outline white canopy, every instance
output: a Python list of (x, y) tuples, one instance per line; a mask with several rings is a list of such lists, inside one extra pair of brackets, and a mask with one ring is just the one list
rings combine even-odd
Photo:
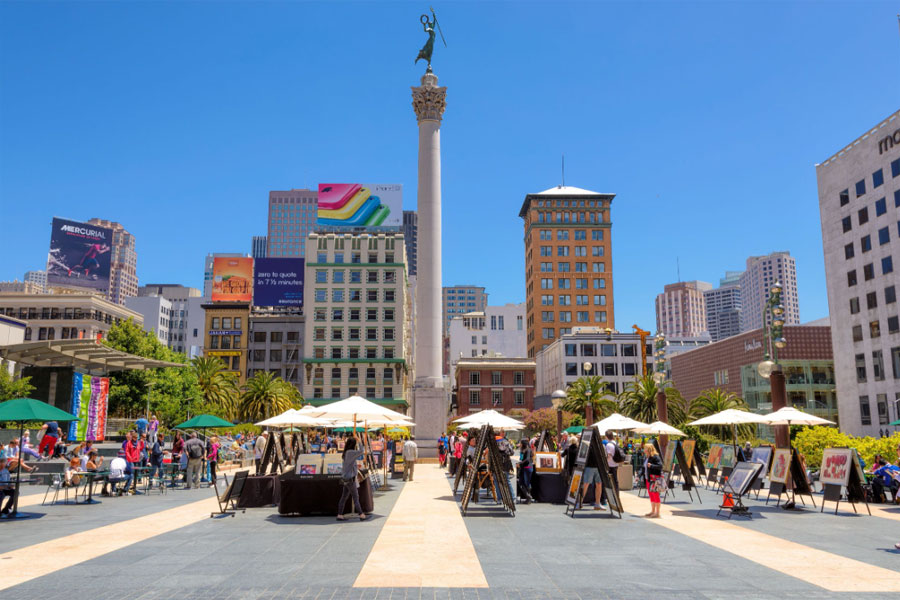
[(327, 426), (329, 421), (304, 415), (297, 410), (292, 408), (276, 416), (255, 424), (261, 426), (283, 427), (298, 426), (304, 427), (311, 426)]
[(646, 424), (617, 413), (616, 412), (591, 426), (597, 428), (600, 432), (604, 432), (608, 430), (618, 431), (619, 430), (629, 430), (648, 426)]
[(767, 424), (768, 422), (764, 416), (746, 411), (731, 409), (727, 409), (714, 414), (689, 423), (694, 426), (701, 425), (728, 425), (759, 424), (757, 423)]
[(303, 414), (314, 417), (335, 420), (373, 421), (377, 420), (386, 422), (409, 421), (408, 416), (379, 405), (359, 396), (352, 396), (348, 398), (315, 408), (307, 411)]
[(458, 419), (454, 421), (464, 427), (471, 428), (477, 428), (486, 425), (490, 425), (495, 428), (506, 429), (523, 429), (525, 426), (522, 422), (507, 416), (492, 409), (488, 409), (474, 413)]
[(767, 424), (772, 425), (834, 425), (836, 423), (799, 410), (790, 406), (781, 408), (777, 411), (764, 415)]
[(647, 426), (634, 429), (635, 433), (654, 435), (659, 435), (680, 436), (684, 437), (687, 435), (678, 429), (660, 421), (656, 421)]

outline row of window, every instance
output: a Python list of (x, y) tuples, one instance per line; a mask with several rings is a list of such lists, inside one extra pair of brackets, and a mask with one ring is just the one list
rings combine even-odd
[[(857, 218), (859, 227), (865, 224), (869, 221), (869, 216), (868, 207), (863, 207), (857, 211)], [(875, 209), (876, 217), (884, 215), (887, 211), (886, 206), (886, 199), (884, 197), (875, 201)], [(841, 219), (842, 232), (846, 233), (852, 230), (852, 218), (849, 214)], [(894, 194), (895, 207), (900, 207), (900, 190), (896, 190)]]
[[(368, 346), (364, 348), (356, 347), (345, 348), (338, 346), (330, 348), (329, 357), (334, 360), (347, 359), (379, 359), (377, 358), (392, 359), (395, 357), (395, 350), (393, 346), (386, 346), (382, 348), (380, 358), (378, 348), (373, 346)], [(326, 359), (326, 349), (323, 347), (315, 347), (313, 351), (313, 359)]]
[[(502, 390), (490, 390), (491, 405), (495, 407), (499, 407), (503, 406), (503, 394)], [(481, 390), (469, 390), (469, 406), (481, 406)], [(518, 390), (514, 392), (513, 406), (524, 406), (525, 402), (525, 395), (524, 391)]]
[[(475, 386), (482, 385), (482, 371), (471, 371), (469, 374), (469, 385), (473, 385)], [(525, 385), (525, 376), (524, 371), (513, 371), (513, 385)], [(502, 371), (492, 371), (490, 385), (502, 385)]]
[[(558, 321), (562, 323), (568, 323), (573, 321), (573, 315), (572, 311), (560, 311), (557, 313), (550, 311), (541, 311), (541, 318), (542, 322), (551, 323), (555, 321), (555, 317), (558, 316)], [(590, 311), (575, 311), (575, 322), (583, 323), (587, 323), (591, 322)], [(602, 323), (607, 322), (607, 311), (595, 311), (593, 322)], [(552, 339), (545, 335), (545, 339)]]
[[(285, 338), (282, 331), (272, 331), (268, 333), (268, 338), (271, 343), (281, 343)], [(253, 343), (265, 343), (267, 338), (267, 332), (263, 331), (257, 331), (252, 333)], [(286, 334), (286, 339), (287, 343), (299, 343), (300, 337), (300, 332), (296, 331), (288, 331)]]
[(565, 375), (574, 377), (592, 375), (599, 375), (607, 377), (618, 376), (637, 376), (640, 370), (640, 365), (636, 363), (600, 363), (598, 371), (598, 365), (593, 363), (590, 370), (585, 369), (583, 363), (565, 363)]
[[(884, 303), (887, 305), (892, 304), (896, 302), (896, 294), (895, 285), (885, 287), (884, 292)], [(871, 310), (877, 308), (878, 304), (877, 293), (873, 291), (866, 294), (866, 306), (867, 310)], [(859, 297), (854, 297), (849, 300), (851, 314), (857, 314), (860, 310), (860, 304)]]
[(600, 353), (597, 352), (598, 345), (593, 343), (584, 343), (580, 344), (570, 343), (566, 343), (564, 347), (565, 356), (570, 357), (580, 356), (587, 357), (601, 356), (614, 357), (619, 355), (627, 357), (634, 357), (638, 356), (638, 344), (599, 344)]
[[(590, 295), (575, 295), (575, 306), (590, 306)], [(558, 302), (560, 306), (572, 306), (572, 296), (567, 294), (558, 295)], [(606, 295), (603, 295), (593, 295), (593, 305), (598, 306), (607, 306)], [(553, 306), (555, 298), (553, 295), (541, 295), (541, 306)]]
[[(390, 367), (381, 369), (381, 381), (389, 385), (394, 382), (395, 372), (394, 368)], [(360, 374), (360, 368), (356, 367), (348, 367), (346, 370), (346, 377), (349, 383), (358, 383)], [(375, 383), (378, 376), (378, 370), (374, 367), (366, 367), (363, 373), (366, 383)], [(343, 367), (332, 367), (330, 371), (331, 382), (343, 380)], [(318, 367), (313, 370), (313, 381), (321, 383), (324, 379), (326, 370), (322, 367)]]
[[(82, 339), (86, 334), (85, 330), (79, 330), (74, 327), (60, 327), (60, 339)], [(56, 328), (52, 327), (40, 327), (38, 330), (38, 339), (39, 341), (56, 339)], [(26, 327), (24, 333), (24, 341), (32, 341), (33, 335), (33, 331), (31, 327)]]
[[(362, 309), (356, 308), (345, 309), (343, 308), (331, 308), (331, 321), (344, 321), (345, 313), (349, 321), (360, 321)], [(379, 321), (379, 308), (367, 308), (365, 311), (365, 321)], [(391, 308), (381, 309), (381, 321), (393, 322), (395, 318), (395, 309)], [(321, 322), (327, 320), (328, 312), (326, 308), (316, 308), (314, 311), (314, 321)]]
[[(571, 254), (576, 257), (588, 257), (590, 248), (590, 255), (596, 257), (601, 257), (605, 255), (605, 251), (604, 246), (556, 246), (556, 257), (567, 257)], [(553, 246), (545, 246), (541, 245), (539, 251), (541, 257), (553, 257)], [(541, 263), (548, 264), (552, 265), (552, 263)], [(564, 265), (569, 263), (560, 263)]]
[[(366, 302), (379, 302), (379, 290), (375, 289), (367, 289), (363, 296), (363, 290), (355, 289), (346, 290), (342, 289), (331, 289), (331, 302), (361, 302), (364, 296)], [(327, 302), (329, 292), (325, 289), (316, 289), (314, 292), (314, 302)], [(392, 289), (383, 289), (381, 294), (383, 302), (394, 302), (396, 298), (396, 290)]]
[[(882, 274), (885, 275), (893, 272), (893, 267), (892, 256), (886, 256), (881, 259), (881, 266)], [(869, 263), (863, 266), (863, 272), (864, 280), (868, 281), (874, 278), (874, 263)], [(858, 281), (856, 269), (853, 269), (847, 272), (847, 278), (848, 288), (857, 285)]]
[(580, 200), (536, 200), (537, 207), (542, 208), (558, 207), (567, 208), (571, 206), (573, 208), (599, 208), (603, 207), (603, 203), (600, 201), (588, 200), (590, 201)]
[[(554, 281), (556, 281), (556, 285), (558, 289), (572, 289), (572, 280), (568, 278), (560, 278), (556, 279), (548, 278), (541, 278), (541, 289), (554, 289)], [(604, 278), (592, 278), (592, 283), (593, 289), (606, 289), (606, 283)], [(588, 278), (575, 278), (576, 289), (586, 289)], [(596, 265), (598, 264), (602, 267), (604, 263), (593, 263)], [(594, 272), (604, 272), (603, 268)]]
[[(884, 184), (884, 176), (882, 168), (872, 173), (872, 178), (873, 190)], [(855, 184), (855, 191), (857, 199), (866, 193), (866, 180), (862, 179)], [(891, 174), (893, 178), (900, 176), (900, 159), (896, 159), (890, 163), (891, 170)], [(848, 204), (850, 200), (849, 195), (849, 188), (839, 192), (839, 197), (840, 207)]]
[[(547, 328), (542, 328), (541, 331), (542, 338), (548, 340), (552, 340), (556, 339), (555, 330), (554, 326)], [(594, 322), (607, 322), (607, 316), (605, 311), (594, 313)], [(559, 330), (559, 337), (572, 333), (572, 328), (560, 327)], [(586, 313), (577, 313), (578, 315), (582, 316)], [(575, 320), (579, 322), (589, 322), (587, 321), (581, 321), (577, 319)]]
[(213, 317), (211, 320), (211, 330), (240, 330), (242, 327), (242, 317)]
[(0, 308), (0, 314), (24, 320), (93, 320), (107, 324), (118, 323), (120, 319), (110, 314), (99, 311), (94, 311), (77, 308), (68, 308), (44, 307), (40, 308), (34, 307), (23, 307), (17, 308), (8, 307), (4, 308)]
[(241, 335), (211, 335), (209, 349), (215, 350), (222, 349), (241, 349)]
[[(337, 269), (331, 270), (331, 283), (363, 283), (363, 272), (360, 270), (349, 270), (349, 278), (347, 278), (348, 271)], [(365, 271), (365, 283), (376, 284), (380, 281), (384, 283), (397, 283), (396, 270), (383, 270), (381, 279), (379, 276), (379, 270), (373, 269)], [(315, 283), (328, 283), (328, 275), (329, 271), (326, 269), (317, 269), (315, 273)]]
[[(385, 327), (381, 328), (381, 336), (378, 336), (379, 328), (375, 327), (366, 327), (363, 339), (361, 328), (357, 327), (347, 328), (345, 338), (345, 329), (342, 327), (333, 327), (331, 330), (330, 340), (335, 341), (363, 341), (395, 341), (395, 328), (391, 327)], [(322, 327), (316, 327), (313, 331), (313, 337), (314, 341), (326, 341), (326, 328)]]
[[(888, 410), (888, 405), (887, 394), (881, 393), (876, 395), (876, 404), (878, 415), (879, 425), (887, 425), (890, 421)], [(871, 425), (872, 422), (869, 396), (860, 396), (859, 400), (860, 404), (860, 417), (861, 425)], [(900, 392), (895, 392), (895, 407), (900, 399)]]
[[(348, 386), (346, 394), (343, 394), (340, 387), (332, 388), (313, 387), (313, 398), (317, 399), (326, 398), (340, 398), (359, 394), (359, 388), (355, 386)], [(382, 396), (378, 396), (376, 387), (367, 387), (365, 390), (365, 397), (370, 399), (379, 397), (388, 398), (393, 398), (393, 387), (382, 387)]]
[[(279, 349), (273, 349), (268, 351), (269, 359), (270, 362), (282, 362), (284, 357), (284, 362), (299, 362), (300, 358), (299, 352), (293, 349), (284, 352)], [(250, 357), (253, 362), (265, 362), (266, 358), (266, 350), (262, 349), (256, 349), (251, 351)]]
[(251, 378), (258, 372), (263, 372), (268, 371), (277, 377), (281, 377), (286, 381), (300, 383), (299, 370), (296, 368), (288, 367), (283, 370), (279, 368), (271, 368), (267, 369), (263, 368), (247, 368), (247, 377)]
[[(878, 230), (877, 234), (879, 245), (887, 245), (890, 241), (889, 227), (884, 227)], [(862, 254), (872, 250), (872, 243), (870, 234), (860, 238), (860, 247)], [(852, 259), (855, 255), (854, 245), (852, 242), (845, 245), (845, 259)], [(898, 235), (900, 235), (900, 224), (898, 224)]]
[[(587, 241), (587, 230), (577, 229), (572, 232), (574, 241)], [(556, 241), (565, 241), (569, 240), (570, 230), (560, 229), (556, 229)], [(541, 229), (539, 232), (539, 239), (543, 241), (549, 241), (553, 240), (553, 230)], [(593, 229), (590, 236), (592, 241), (604, 241), (604, 229)]]
[(601, 223), (604, 221), (602, 212), (566, 212), (538, 211), (538, 223)]

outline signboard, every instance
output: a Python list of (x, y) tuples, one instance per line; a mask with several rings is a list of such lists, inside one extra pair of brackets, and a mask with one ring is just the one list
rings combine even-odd
[(105, 291), (109, 289), (110, 271), (110, 252), (112, 241), (113, 229), (54, 217), (52, 223), (52, 230), (47, 263), (47, 286), (72, 286), (83, 287)]
[(86, 375), (76, 372), (73, 376), (71, 404), (71, 413), (79, 418), (69, 423), (68, 440), (73, 441), (103, 441), (105, 436), (109, 387), (109, 378)]
[(302, 307), (303, 303), (304, 268), (306, 261), (302, 258), (257, 258), (254, 262), (253, 299), (255, 306), (275, 307), (279, 306)]
[(212, 356), (240, 356), (242, 352), (238, 351), (207, 351), (206, 354)]
[(375, 227), (402, 227), (402, 184), (318, 184), (318, 203), (317, 224), (322, 227), (358, 228)]
[(211, 298), (214, 302), (224, 301), (241, 302), (252, 302), (253, 259), (248, 257), (215, 257), (213, 267), (213, 282)]
[(823, 484), (829, 484), (847, 486), (849, 481), (850, 472), (853, 467), (853, 451), (849, 448), (826, 448), (823, 452), (819, 481)]

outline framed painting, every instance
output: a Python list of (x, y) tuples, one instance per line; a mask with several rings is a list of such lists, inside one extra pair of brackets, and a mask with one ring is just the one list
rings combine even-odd
[(370, 445), (371, 447), (372, 452), (382, 452), (384, 448), (384, 442), (380, 440), (373, 440)]
[(735, 456), (734, 451), (734, 447), (731, 445), (725, 445), (722, 449), (720, 462), (719, 463), (719, 468), (729, 468), (734, 466)]
[(664, 473), (668, 473), (672, 472), (674, 461), (677, 442), (671, 440), (667, 445), (665, 454), (663, 460), (663, 464), (662, 469)]
[(341, 474), (343, 463), (341, 456), (338, 454), (328, 454), (324, 456), (323, 465), (323, 474)]
[(791, 449), (774, 449), (771, 469), (769, 475), (770, 483), (776, 482), (786, 485), (790, 477)]
[(848, 484), (851, 470), (853, 467), (853, 450), (849, 448), (826, 448), (823, 452), (819, 481), (823, 484), (828, 484), (845, 486)]
[(738, 462), (734, 467), (728, 479), (727, 485), (739, 496), (743, 496), (762, 470), (763, 466), (761, 463), (749, 462)]
[(576, 467), (573, 472), (572, 478), (567, 490), (566, 502), (572, 505), (576, 504), (578, 495), (582, 480), (583, 472), (583, 468), (579, 467)]
[(558, 454), (554, 452), (537, 452), (535, 455), (535, 470), (539, 473), (556, 473), (560, 472), (560, 458)]
[(296, 469), (296, 474), (311, 475), (322, 474), (322, 464), (323, 458), (321, 455), (311, 454), (303, 454), (298, 457)]
[(773, 450), (773, 446), (758, 446), (760, 447), (753, 448), (749, 462), (755, 462), (763, 465), (763, 473), (768, 472), (772, 456)]
[(687, 464), (685, 468), (690, 469), (693, 464), (694, 452), (696, 441), (687, 439), (681, 442)]
[(706, 467), (709, 469), (718, 469), (722, 455), (723, 445), (719, 444), (712, 444), (709, 449), (709, 450), (706, 462)]
[(576, 459), (576, 464), (581, 466), (585, 465), (589, 452), (593, 432), (591, 428), (587, 428), (582, 431), (580, 442), (579, 449)]

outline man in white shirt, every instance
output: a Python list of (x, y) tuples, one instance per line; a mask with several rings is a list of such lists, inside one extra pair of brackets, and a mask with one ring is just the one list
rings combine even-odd
[(403, 481), (413, 481), (414, 468), (417, 457), (417, 446), (414, 440), (414, 436), (411, 435), (403, 445), (403, 458), (404, 462)]
[(607, 461), (613, 484), (617, 493), (619, 488), (618, 480), (618, 476), (617, 476), (619, 464), (614, 458), (615, 453), (618, 447), (614, 439), (615, 435), (612, 431), (606, 431), (606, 436), (607, 440), (604, 447), (607, 457)]
[(106, 496), (115, 491), (115, 484), (122, 481), (125, 482), (124, 490), (128, 490), (132, 477), (132, 473), (126, 473), (127, 463), (123, 457), (116, 456), (110, 463), (110, 472), (107, 482), (112, 484), (112, 489), (107, 489), (105, 484), (101, 493)]
[(260, 464), (263, 454), (265, 447), (268, 434), (268, 431), (263, 431), (256, 439), (254, 446), (255, 460), (255, 464), (257, 473), (259, 473)]

